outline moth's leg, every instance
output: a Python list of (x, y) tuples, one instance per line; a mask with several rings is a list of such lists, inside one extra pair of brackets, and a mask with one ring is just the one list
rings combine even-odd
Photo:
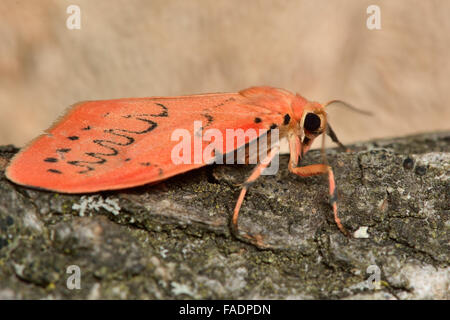
[(338, 215), (337, 202), (337, 194), (335, 184), (334, 175), (331, 167), (323, 164), (315, 164), (307, 166), (290, 168), (291, 172), (302, 177), (308, 177), (316, 175), (324, 174), (328, 174), (329, 183), (330, 203), (331, 207), (332, 205), (334, 215), (334, 219), (339, 229), (347, 236), (351, 236), (349, 232), (345, 228), (342, 224), (340, 219)]
[(336, 134), (333, 130), (329, 124), (327, 124), (326, 134), (332, 139), (332, 141), (339, 145), (341, 148), (347, 152), (351, 152), (351, 149), (350, 149), (340, 142)]
[(295, 146), (298, 144), (295, 139), (298, 139), (298, 137), (290, 137), (289, 141), (290, 149), (290, 159), (288, 168), (290, 172), (291, 172), (302, 177), (308, 177), (316, 175), (324, 174), (328, 174), (329, 183), (330, 203), (333, 209), (334, 219), (338, 227), (346, 236), (350, 236), (350, 233), (344, 228), (338, 215), (337, 202), (337, 193), (335, 183), (334, 175), (331, 167), (327, 165), (323, 164), (315, 164), (302, 167), (297, 167), (298, 162), (295, 160), (299, 158), (298, 150)]
[[(304, 137), (303, 142), (300, 143), (300, 159), (308, 152), (312, 145), (313, 142), (314, 141), (306, 137)], [(300, 141), (298, 137), (295, 138), (297, 138), (296, 140)], [(292, 139), (294, 139), (293, 137)]]
[[(272, 147), (268, 155), (258, 164), (244, 184), (236, 204), (233, 214), (231, 222), (231, 228), (234, 234), (238, 236), (238, 218), (240, 209), (247, 191), (250, 186), (259, 178), (262, 173), (270, 164), (274, 157), (278, 154), (279, 150), (279, 145), (274, 145), (276, 146)], [(264, 246), (260, 235), (253, 236), (249, 234), (245, 234), (245, 237), (256, 242), (260, 246)]]

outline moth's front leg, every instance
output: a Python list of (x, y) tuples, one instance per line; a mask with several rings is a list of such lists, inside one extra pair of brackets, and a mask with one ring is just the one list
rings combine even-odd
[(330, 205), (332, 206), (334, 215), (334, 219), (339, 229), (347, 236), (352, 236), (345, 228), (342, 224), (340, 219), (338, 215), (337, 200), (337, 191), (336, 189), (334, 175), (331, 167), (327, 165), (323, 164), (315, 164), (301, 167), (297, 167), (300, 153), (298, 146), (300, 143), (300, 150), (302, 150), (302, 145), (298, 136), (289, 136), (290, 155), (290, 159), (288, 168), (290, 172), (302, 177), (308, 177), (316, 175), (324, 174), (328, 174), (329, 183)]

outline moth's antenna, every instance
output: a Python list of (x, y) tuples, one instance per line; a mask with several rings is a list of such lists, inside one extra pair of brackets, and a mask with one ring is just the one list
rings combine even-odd
[(339, 104), (342, 106), (344, 106), (353, 111), (358, 113), (367, 115), (372, 116), (373, 116), (373, 113), (369, 111), (359, 109), (348, 103), (344, 101), (340, 100), (331, 100), (324, 105), (324, 107), (327, 107), (333, 104)]

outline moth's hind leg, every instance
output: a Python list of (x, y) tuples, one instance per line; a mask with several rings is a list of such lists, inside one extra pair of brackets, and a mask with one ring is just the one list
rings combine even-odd
[[(279, 146), (277, 145), (272, 148), (267, 156), (258, 164), (244, 184), (236, 204), (230, 224), (232, 233), (239, 239), (239, 231), (238, 222), (239, 212), (245, 196), (248, 189), (260, 176), (265, 169), (269, 166), (271, 162), (278, 153), (279, 151)], [(262, 236), (259, 234), (254, 235), (244, 230), (243, 237), (255, 244), (259, 247), (264, 247), (266, 246), (263, 242)]]

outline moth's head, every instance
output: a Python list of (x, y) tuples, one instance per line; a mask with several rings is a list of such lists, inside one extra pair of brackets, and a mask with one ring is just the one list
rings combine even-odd
[(300, 123), (300, 127), (303, 128), (304, 136), (311, 140), (312, 140), (324, 132), (325, 132), (327, 124), (327, 115), (322, 105), (316, 102), (311, 102), (305, 106)]
[(321, 134), (326, 131), (327, 125), (327, 116), (324, 105), (317, 102), (313, 102), (309, 101), (298, 94), (297, 94), (291, 105), (293, 112), (294, 117), (298, 124), (300, 129), (304, 136), (307, 140), (311, 141)]

